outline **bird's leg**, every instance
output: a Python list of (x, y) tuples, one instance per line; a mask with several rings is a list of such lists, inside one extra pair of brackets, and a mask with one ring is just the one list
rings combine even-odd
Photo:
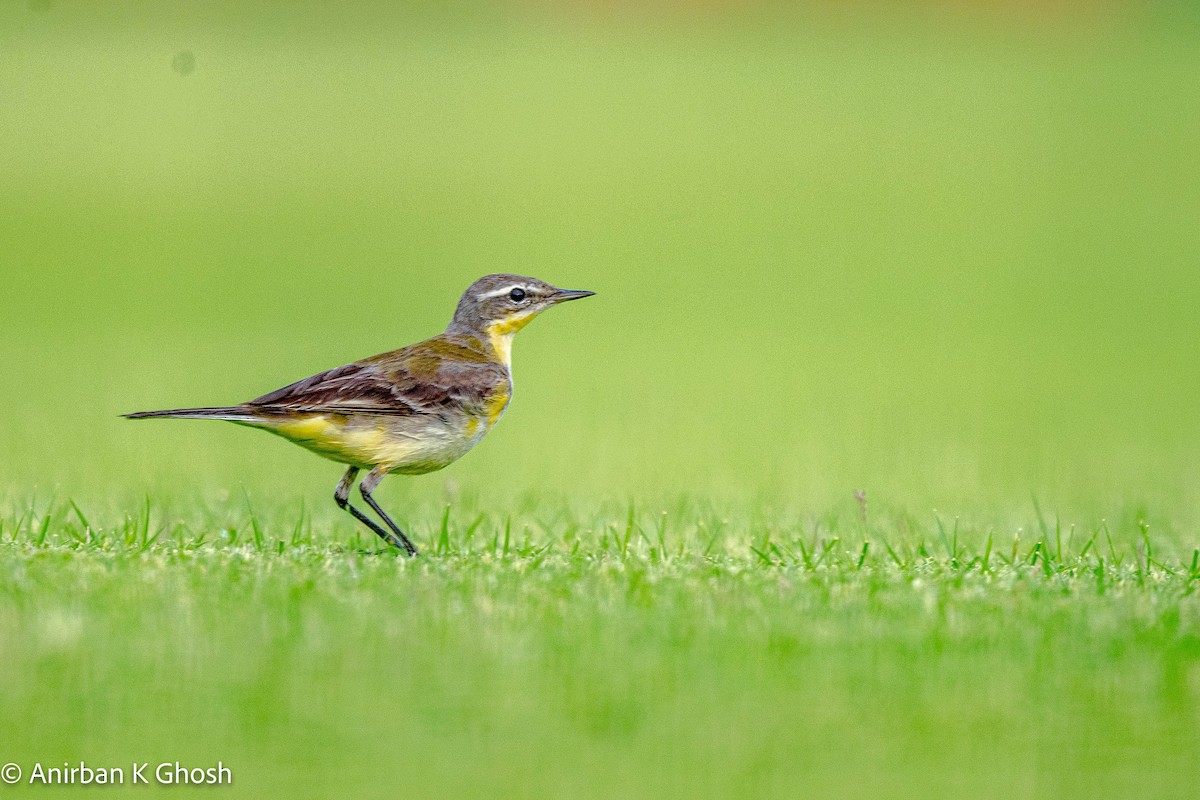
[(359, 485), (360, 494), (368, 504), (385, 523), (402, 543), (409, 556), (417, 556), (419, 552), (406, 535), (377, 503), (371, 494), (388, 472), (378, 467), (371, 470)]
[(359, 471), (358, 467), (350, 467), (337, 486), (334, 497), (335, 501), (340, 508), (347, 510), (357, 519), (392, 546), (411, 551), (412, 546), (406, 538), (402, 541), (383, 529), (375, 522), (359, 510), (349, 503), (349, 494)]

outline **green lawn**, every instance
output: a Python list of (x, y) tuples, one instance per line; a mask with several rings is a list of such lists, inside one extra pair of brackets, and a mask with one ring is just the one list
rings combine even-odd
[(114, 532), (89, 532), (78, 519), (52, 521), (50, 540), (38, 545), (40, 523), (5, 536), (0, 627), (4, 638), (6, 759), (28, 765), (45, 758), (124, 766), (132, 759), (229, 765), (244, 796), (393, 796), (398, 790), (428, 796), (798, 796), (1188, 796), (1200, 775), (1195, 756), (1199, 651), (1193, 591), (1200, 577), (1196, 554), (1182, 564), (1147, 547), (1123, 548), (1102, 531), (1073, 536), (1053, 530), (998, 540), (950, 530), (935, 535), (871, 525), (838, 529), (717, 519), (687, 504), (663, 516), (564, 515), (533, 531), (452, 513), (419, 560), (363, 552), (358, 541), (333, 542), (301, 525), (282, 540), (226, 530), (201, 544), (195, 532), (166, 532), (141, 518)]
[[(1200, 777), (1200, 413), (1200, 226), (1200, 34), (1183, 7), (1034, 16), (901, 14), (631, 13), (470, 6), (419, 13), (365, 5), (26, 2), (0, 5), (0, 766), (226, 763), (235, 786), (200, 790), (247, 797), (1191, 797)], [(280, 440), (226, 424), (122, 421), (123, 411), (239, 402), (306, 375), (439, 332), (466, 284), (494, 270), (526, 273), (598, 296), (551, 311), (517, 338), (513, 406), (482, 446), (441, 474), (386, 480), (378, 496), (426, 552), (414, 562), (386, 553), (331, 502), (340, 469)], [(0, 787), (15, 796), (72, 797), (92, 788)]]

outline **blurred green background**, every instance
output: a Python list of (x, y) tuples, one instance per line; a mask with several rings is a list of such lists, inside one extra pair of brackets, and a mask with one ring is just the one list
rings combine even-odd
[(452, 470), (383, 490), (416, 502), (439, 497), (447, 480), (503, 499), (529, 487), (621, 497), (633, 490), (767, 493), (807, 505), (846, 501), (856, 488), (902, 507), (985, 513), (1041, 501), (1082, 514), (1116, 513), (1128, 503), (1171, 508), (1173, 524), (1195, 526), (1200, 501), (1198, 294), (1200, 287), (1200, 54), (1183, 6), (910, 6), (904, 11), (706, 7), (466, 6), (397, 10), (386, 4), (54, 3), (0, 5), (0, 257), (4, 274), (2, 476), (12, 491), (76, 496), (241, 485), (295, 498), (330, 488), (338, 469), (285, 444), (225, 425), (123, 423), (116, 414), (137, 409), (233, 403), (329, 367), (439, 332), (464, 286), (486, 271), (517, 271), (600, 294), (546, 317), (521, 336), (515, 349), (516, 401), (490, 440)]
[(549, 313), (517, 337), (514, 400), (504, 421), (477, 450), (441, 474), (385, 481), (380, 498), (426, 544), (450, 500), (456, 533), (477, 513), (592, 545), (624, 525), (625, 510), (671, 509), (670, 525), (726, 521), (730, 553), (763, 534), (853, 529), (858, 489), (899, 548), (932, 539), (933, 508), (979, 543), (1033, 525), (1035, 497), (1050, 527), (1111, 530), (1123, 553), (1141, 545), (1146, 522), (1159, 558), (1190, 559), (1200, 521), (1200, 18), (1190, 5), (1091, 2), (858, 5), (627, 4), (99, 3), (0, 2), (0, 515), (14, 541), (0, 583), (5, 748), (19, 741), (22, 757), (229, 759), (258, 795), (391, 796), (398, 791), (523, 796), (791, 794), (807, 785), (861, 798), (900, 793), (957, 796), (1184, 796), (1195, 784), (1196, 611), (1187, 573), (1132, 588), (1097, 568), (1096, 595), (1080, 599), (1078, 582), (941, 573), (827, 575), (628, 559), (399, 562), (299, 547), (270, 559), (219, 544), (197, 556), (163, 541), (150, 554), (24, 547), (11, 524), (30, 510), (73, 525), (72, 499), (102, 528), (151, 510), (153, 526), (246, 530), (250, 506), (283, 539), (307, 507), (317, 544), (348, 541), (354, 524), (329, 501), (341, 468), (269, 436), (223, 424), (125, 422), (123, 411), (238, 402), (326, 368), (440, 332), (464, 286), (486, 272), (515, 271), (599, 294)]

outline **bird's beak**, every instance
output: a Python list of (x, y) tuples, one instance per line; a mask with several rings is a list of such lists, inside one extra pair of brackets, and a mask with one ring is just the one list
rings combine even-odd
[(557, 303), (584, 298), (594, 295), (594, 292), (582, 290), (569, 290), (559, 289), (549, 298), (553, 303)]

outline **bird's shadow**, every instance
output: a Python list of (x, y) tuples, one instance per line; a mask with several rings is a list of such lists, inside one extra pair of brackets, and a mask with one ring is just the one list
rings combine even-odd
[(354, 554), (364, 556), (385, 556), (389, 555), (398, 557), (407, 555), (396, 548), (387, 547), (378, 549), (372, 549), (364, 547), (354, 547), (343, 545), (333, 545), (330, 549), (332, 553), (341, 554)]

